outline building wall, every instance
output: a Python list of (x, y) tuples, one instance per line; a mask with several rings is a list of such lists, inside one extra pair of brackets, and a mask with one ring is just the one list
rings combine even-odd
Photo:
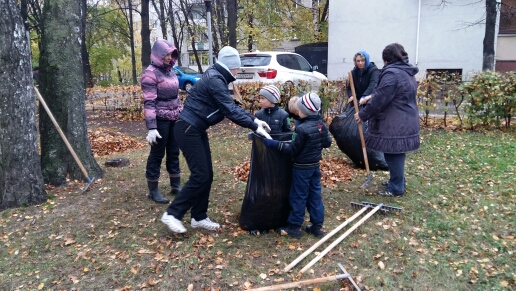
[[(473, 71), (482, 70), (482, 54), (485, 25), (478, 25), (467, 27), (467, 23), (473, 23), (482, 20), (485, 8), (485, 3), (474, 1), (467, 1), (470, 5), (454, 1), (441, 8), (437, 5), (442, 0), (371, 0), (367, 1), (355, 0), (346, 1), (330, 1), (328, 63), (328, 79), (333, 80), (347, 77), (347, 73), (354, 67), (352, 57), (357, 51), (366, 50), (370, 55), (372, 60), (379, 68), (383, 67), (381, 52), (386, 45), (395, 42), (402, 44), (405, 48), (409, 55), (410, 62), (417, 65), (420, 70), (419, 77), (423, 77), (426, 69), (462, 69), (464, 77)], [(420, 24), (418, 32), (418, 18), (419, 2), (421, 2)]]

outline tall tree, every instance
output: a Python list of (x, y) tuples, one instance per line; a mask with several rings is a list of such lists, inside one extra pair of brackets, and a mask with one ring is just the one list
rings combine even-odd
[(89, 53), (87, 50), (86, 39), (86, 35), (85, 30), (86, 32), (87, 14), (87, 0), (81, 0), (81, 55), (83, 67), (83, 71), (84, 81), (86, 86), (90, 88), (94, 86), (94, 85), (89, 57)]
[[(101, 177), (103, 173), (93, 156), (88, 139), (86, 117), (84, 80), (82, 72), (81, 46), (80, 42), (82, 30), (80, 15), (81, 15), (81, 2), (74, 0), (46, 0), (43, 10), (43, 29), (41, 42), (40, 63), (40, 80), (41, 92), (55, 118), (82, 162), (90, 176)], [(46, 112), (40, 105), (39, 115), (40, 120), (41, 161), (43, 174), (45, 182), (55, 185), (62, 185), (68, 176), (73, 179), (79, 179), (84, 178), (80, 169), (65, 145)]]
[(37, 144), (36, 113), (36, 106), (33, 86), (30, 51), (30, 46), (26, 31), (17, 0), (0, 0), (0, 54), (0, 203), (0, 210), (30, 204), (36, 204), (46, 201), (47, 197), (45, 192)]
[(151, 62), (151, 51), (150, 36), (149, 13), (149, 8), (150, 0), (141, 0), (141, 40), (142, 44), (141, 51), (141, 60), (142, 68), (145, 69)]
[(237, 47), (237, 25), (238, 17), (237, 0), (227, 0), (227, 13), (228, 17), (227, 19), (228, 35), (228, 39), (229, 45), (235, 48)]
[(483, 43), (483, 57), (482, 70), (494, 70), (494, 59), (495, 49), (494, 45), (495, 41), (495, 37), (497, 14), (497, 0), (486, 0), (486, 8), (485, 29), (485, 33)]
[(134, 9), (134, 5), (133, 0), (114, 0), (120, 10), (124, 13), (129, 30), (129, 40), (131, 52), (131, 69), (132, 81), (133, 85), (137, 85), (136, 60), (135, 50), (134, 27), (133, 15)]

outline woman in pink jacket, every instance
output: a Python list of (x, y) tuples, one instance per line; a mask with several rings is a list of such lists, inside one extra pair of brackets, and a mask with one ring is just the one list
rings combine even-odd
[(160, 175), (161, 162), (166, 152), (166, 168), (170, 179), (171, 193), (176, 194), (181, 190), (180, 183), (179, 148), (174, 137), (174, 129), (175, 123), (179, 115), (183, 108), (181, 101), (178, 96), (178, 79), (171, 69), (178, 59), (178, 50), (170, 43), (166, 40), (157, 40), (152, 47), (151, 56), (151, 63), (144, 71), (141, 78), (141, 86), (143, 94), (145, 122), (148, 130), (147, 140), (151, 146), (150, 152), (147, 161), (145, 176), (146, 175), (149, 191), (148, 198), (158, 203), (167, 203), (170, 201), (158, 191), (158, 183)]

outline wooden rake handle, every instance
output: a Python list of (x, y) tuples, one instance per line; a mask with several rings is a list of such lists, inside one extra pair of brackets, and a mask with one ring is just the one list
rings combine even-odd
[[(303, 273), (307, 270), (317, 262), (332, 249), (338, 244), (352, 232), (362, 224), (371, 216), (379, 210), (383, 205), (383, 203), (377, 206), (371, 211), (367, 214), (359, 221), (348, 230), (340, 237), (337, 239), (309, 263), (299, 272)], [(368, 208), (370, 207), (365, 207)]]
[(80, 160), (73, 149), (65, 135), (62, 131), (59, 125), (55, 119), (45, 101), (41, 95), (37, 87), (34, 87), (37, 97), (41, 104), (44, 108), (49, 117), (53, 123), (56, 129), (60, 135), (63, 141), (67, 147), (80, 168), (83, 174), (89, 182), (90, 181), (91, 181), (86, 170), (82, 164)]
[(364, 212), (369, 208), (367, 207), (363, 207), (363, 208), (336, 228), (321, 239), (297, 258), (290, 264), (286, 267), (285, 266), (284, 272), (288, 272), (290, 270), (295, 266), (318, 247), (347, 225), (353, 221)]
[[(365, 142), (365, 140), (362, 127), (362, 122), (359, 122), (358, 125), (359, 132), (361, 143), (367, 174), (369, 175), (370, 172), (369, 167), (367, 152)], [(354, 85), (352, 74), (351, 72), (348, 72), (348, 76), (350, 84), (350, 86), (353, 98), (353, 102), (355, 110), (355, 113), (358, 113), (359, 111), (357, 98), (355, 90)]]

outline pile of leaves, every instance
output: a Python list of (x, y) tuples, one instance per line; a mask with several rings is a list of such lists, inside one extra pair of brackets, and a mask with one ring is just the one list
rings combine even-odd
[[(320, 168), (322, 173), (321, 182), (322, 185), (327, 188), (336, 188), (339, 183), (347, 183), (352, 180), (352, 173), (359, 170), (353, 168), (349, 163), (341, 158), (335, 157), (323, 157), (320, 163)], [(231, 171), (236, 181), (241, 181), (246, 182), (248, 178), (250, 170), (250, 161), (246, 161), (240, 163), (231, 169)]]
[(88, 131), (88, 135), (90, 143), (94, 157), (98, 157), (126, 151), (129, 150), (139, 149), (148, 145), (129, 136), (123, 134), (119, 132), (113, 132), (112, 130), (100, 127), (93, 129)]

